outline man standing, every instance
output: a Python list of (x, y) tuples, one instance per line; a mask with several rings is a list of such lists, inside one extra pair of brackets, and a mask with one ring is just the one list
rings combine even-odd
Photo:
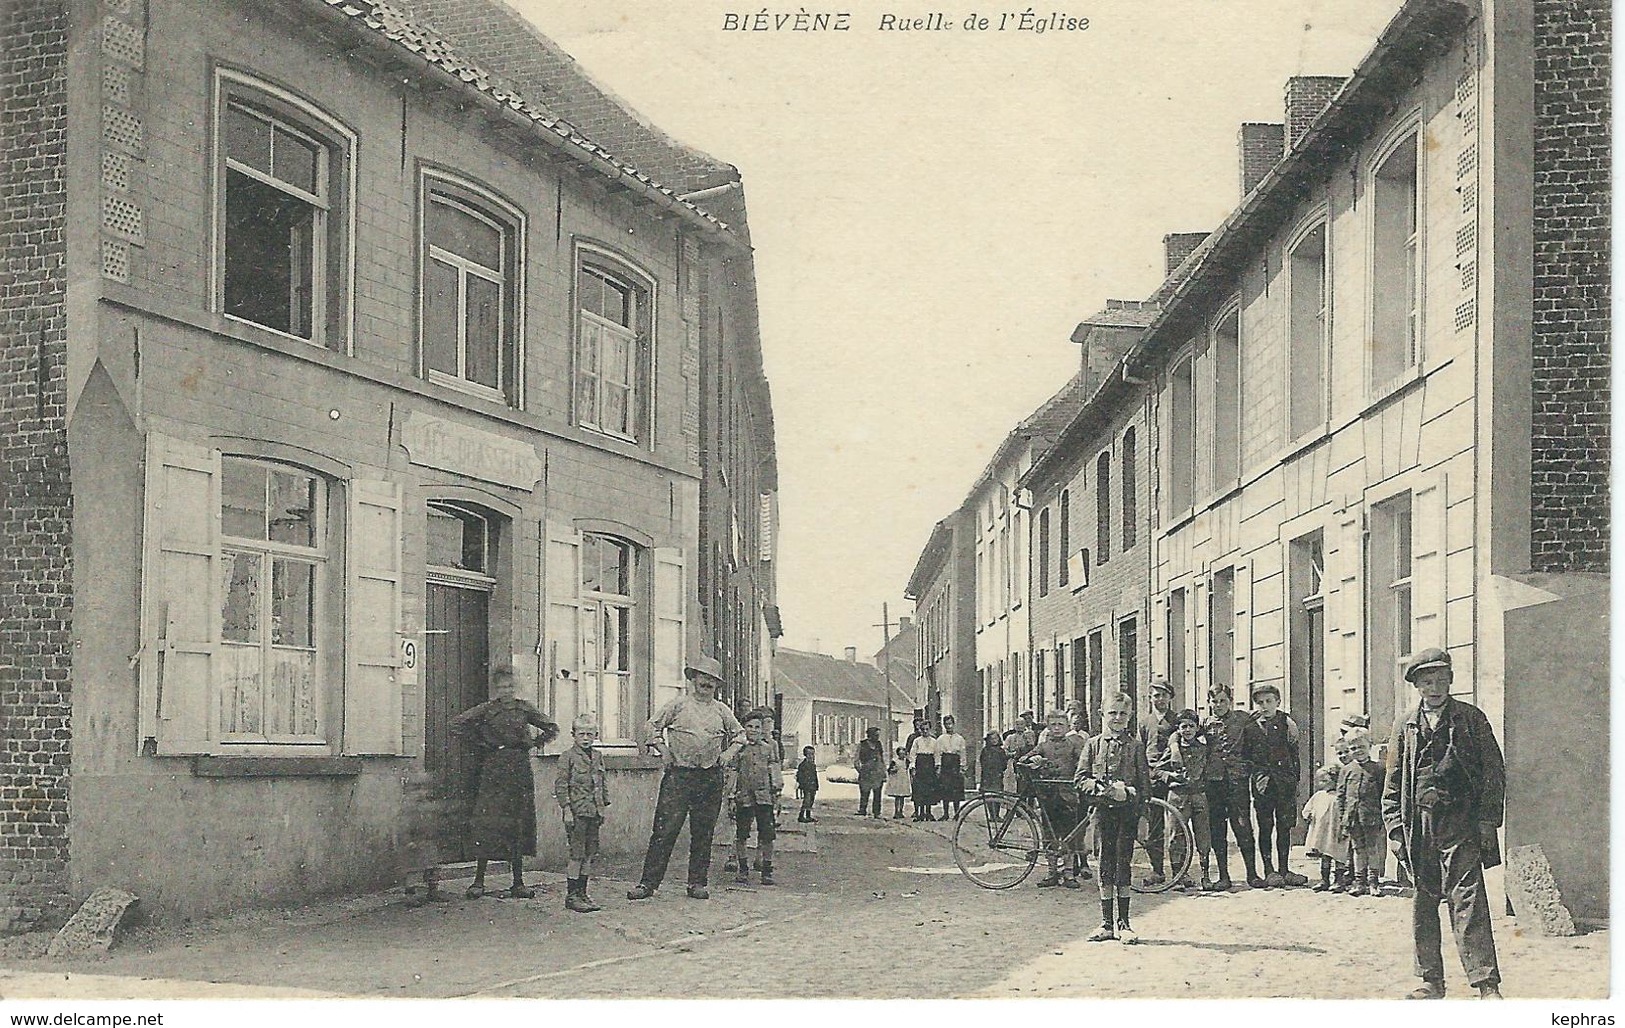
[(881, 815), (881, 803), (887, 763), (884, 751), (884, 746), (880, 740), (880, 728), (871, 727), (866, 730), (866, 736), (857, 746), (855, 762), (860, 792), (860, 804), (858, 813), (860, 817), (868, 815), (878, 819)]
[(707, 900), (713, 834), (722, 799), (725, 764), (742, 748), (743, 730), (731, 710), (715, 698), (723, 671), (716, 659), (702, 655), (690, 661), (684, 671), (692, 686), (691, 694), (669, 702), (649, 721), (650, 746), (662, 756), (665, 768), (659, 789), (653, 825), (639, 884), (626, 893), (629, 901), (652, 898), (665, 876), (675, 842), (687, 818), (690, 832), (687, 896)]
[(1410, 869), (1414, 882), (1413, 931), (1416, 973), (1424, 983), (1408, 995), (1408, 999), (1438, 999), (1446, 995), (1438, 905), (1446, 902), (1462, 966), (1482, 998), (1500, 998), (1500, 979), (1482, 870), (1500, 863), (1497, 831), (1503, 820), (1505, 778), (1504, 757), (1482, 710), (1450, 696), (1453, 673), (1449, 654), (1431, 647), (1416, 654), (1407, 663), (1404, 674), (1420, 695), (1418, 707), (1395, 728), (1383, 798), (1383, 818), (1393, 851)]
[[(1170, 737), (1174, 730), (1173, 690), (1165, 678), (1159, 675), (1154, 678), (1150, 686), (1151, 714), (1139, 725), (1138, 734), (1149, 761), (1155, 765), (1167, 751)], [(1146, 877), (1142, 884), (1149, 887), (1163, 884), (1166, 880), (1164, 868), (1166, 827), (1164, 818), (1153, 811), (1147, 822), (1146, 849), (1152, 864), (1152, 874)], [(1150, 794), (1157, 799), (1167, 799), (1168, 791), (1167, 784), (1153, 781)]]

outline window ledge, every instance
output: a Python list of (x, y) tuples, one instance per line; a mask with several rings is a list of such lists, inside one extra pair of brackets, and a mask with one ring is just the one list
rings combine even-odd
[(1446, 358), (1430, 366), (1420, 363), (1411, 367), (1371, 390), (1371, 401), (1351, 420), (1361, 420), (1367, 418), (1380, 409), (1409, 391), (1432, 374), (1450, 363), (1454, 358)]
[(359, 757), (241, 757), (231, 756), (223, 757), (202, 756), (193, 758), (193, 774), (199, 777), (228, 778), (301, 777), (355, 777), (362, 772), (364, 761)]

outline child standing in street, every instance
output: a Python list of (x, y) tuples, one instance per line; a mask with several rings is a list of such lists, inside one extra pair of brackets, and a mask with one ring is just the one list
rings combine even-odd
[(888, 775), (885, 792), (894, 799), (894, 820), (904, 819), (906, 804), (911, 794), (911, 781), (906, 752), (903, 747), (895, 747), (893, 757), (888, 766)]
[(566, 867), (567, 881), (566, 909), (587, 914), (601, 909), (586, 892), (593, 859), (598, 854), (600, 829), (608, 806), (607, 776), (602, 755), (594, 749), (600, 726), (591, 715), (580, 715), (572, 723), (573, 745), (561, 755), (555, 776), (554, 794), (561, 807), (569, 848), (569, 855)]
[[(1005, 773), (1010, 758), (1004, 749), (1002, 740), (998, 732), (990, 730), (985, 737), (984, 745), (978, 757), (979, 788), (982, 794), (1002, 792)], [(1000, 805), (995, 799), (988, 802), (990, 812), (996, 821), (1000, 816)]]
[(1325, 764), (1318, 768), (1315, 777), (1316, 789), (1301, 812), (1308, 825), (1305, 843), (1305, 856), (1320, 857), (1320, 880), (1312, 889), (1316, 892), (1325, 892), (1331, 888), (1334, 865), (1346, 846), (1337, 817), (1337, 803), (1338, 765)]
[(1143, 802), (1150, 792), (1150, 773), (1144, 745), (1129, 726), (1133, 711), (1133, 699), (1123, 692), (1107, 698), (1102, 707), (1103, 731), (1088, 740), (1078, 761), (1075, 782), (1083, 799), (1094, 806), (1099, 846), (1102, 925), (1088, 940), (1094, 942), (1117, 940), (1129, 945), (1139, 941), (1130, 923), (1131, 864)]
[(797, 820), (802, 823), (816, 823), (817, 819), (812, 814), (817, 791), (819, 787), (819, 780), (815, 757), (815, 748), (810, 745), (803, 747), (803, 755), (796, 772), (797, 793), (801, 800), (801, 808)]
[[(1049, 874), (1036, 885), (1040, 888), (1063, 886), (1069, 889), (1080, 889), (1078, 861), (1073, 856), (1081, 842), (1073, 834), (1081, 819), (1081, 811), (1075, 789), (1071, 786), (1035, 782), (1034, 787), (1038, 801), (1053, 832), (1053, 838), (1048, 840)], [(1078, 759), (1083, 747), (1083, 741), (1067, 734), (1068, 720), (1064, 711), (1056, 709), (1049, 712), (1045, 734), (1032, 749), (1023, 755), (1019, 763), (1035, 779), (1070, 779), (1078, 766)], [(1066, 861), (1064, 872), (1061, 865), (1063, 855), (1053, 844), (1065, 843), (1072, 852), (1064, 854)]]
[[(1167, 785), (1169, 801), (1191, 827), (1200, 864), (1200, 889), (1213, 892), (1215, 887), (1210, 875), (1210, 859), (1211, 847), (1207, 785), (1210, 749), (1209, 742), (1201, 730), (1199, 717), (1194, 710), (1184, 709), (1175, 716), (1175, 730), (1168, 740), (1168, 746), (1153, 769), (1153, 777), (1161, 776)], [(1182, 891), (1192, 884), (1187, 876), (1176, 884)]]
[(1381, 809), (1384, 774), (1382, 767), (1371, 757), (1369, 730), (1356, 727), (1346, 735), (1344, 740), (1352, 752), (1352, 760), (1343, 768), (1338, 785), (1338, 821), (1352, 846), (1354, 883), (1348, 894), (1352, 896), (1362, 896), (1374, 893), (1380, 895), (1380, 869), (1385, 837)]
[(736, 883), (749, 884), (749, 866), (745, 851), (753, 821), (757, 831), (761, 881), (764, 886), (773, 885), (773, 844), (775, 837), (775, 807), (782, 790), (782, 776), (774, 747), (764, 734), (765, 712), (758, 710), (747, 714), (743, 722), (746, 741), (732, 761), (735, 771), (732, 795), (726, 798), (735, 815), (736, 827), (735, 849)]

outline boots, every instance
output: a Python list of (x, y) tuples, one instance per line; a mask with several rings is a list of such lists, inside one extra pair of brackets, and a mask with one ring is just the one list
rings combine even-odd
[(1379, 896), (1383, 895), (1381, 888), (1380, 873), (1375, 869), (1369, 869), (1368, 873), (1369, 891), (1372, 896)]
[(760, 879), (761, 886), (772, 886), (776, 884), (773, 877), (773, 865), (771, 861), (763, 861), (761, 866)]
[(745, 857), (741, 856), (733, 861), (735, 873), (734, 880), (736, 884), (744, 885), (748, 885), (750, 881), (749, 870), (750, 866)]
[(590, 899), (586, 892), (587, 876), (581, 876), (577, 878), (567, 880), (567, 894), (565, 900), (565, 908), (573, 912), (590, 913), (603, 909)]
[(1368, 879), (1368, 872), (1364, 871), (1354, 871), (1352, 887), (1349, 889), (1347, 894), (1352, 897), (1357, 897), (1369, 895)]
[(1110, 898), (1101, 898), (1102, 912), (1102, 922), (1100, 928), (1088, 937), (1089, 942), (1115, 941), (1117, 937), (1113, 915), (1114, 900)]
[(1320, 863), (1320, 882), (1313, 887), (1314, 892), (1327, 892), (1331, 887), (1332, 863), (1330, 858), (1322, 857)]

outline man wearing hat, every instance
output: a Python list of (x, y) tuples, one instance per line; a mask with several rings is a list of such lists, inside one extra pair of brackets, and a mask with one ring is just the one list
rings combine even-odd
[[(1153, 677), (1150, 687), (1151, 713), (1139, 726), (1138, 733), (1149, 762), (1155, 766), (1167, 751), (1170, 737), (1175, 729), (1175, 711), (1173, 707), (1173, 688), (1162, 675)], [(1152, 873), (1141, 883), (1145, 886), (1156, 886), (1165, 883), (1165, 849), (1166, 827), (1162, 817), (1148, 817), (1145, 847), (1152, 864)], [(1159, 782), (1154, 778), (1151, 792), (1153, 797), (1166, 800), (1168, 796), (1167, 782)]]
[(629, 901), (651, 898), (664, 879), (677, 836), (688, 819), (690, 836), (687, 890), (689, 898), (708, 899), (708, 879), (714, 829), (720, 811), (726, 763), (742, 748), (743, 729), (728, 706), (715, 698), (723, 677), (720, 662), (709, 656), (698, 656), (689, 662), (684, 672), (692, 685), (690, 694), (669, 702), (648, 723), (650, 746), (663, 757), (665, 768), (659, 789), (653, 825), (639, 884), (627, 893)]
[(1453, 677), (1450, 654), (1436, 647), (1416, 653), (1406, 664), (1404, 674), (1420, 695), (1417, 707), (1396, 726), (1382, 802), (1384, 825), (1396, 856), (1410, 867), (1415, 887), (1413, 914), (1415, 972), (1424, 982), (1406, 998), (1438, 999), (1446, 994), (1438, 905), (1446, 902), (1460, 958), (1468, 980), (1484, 998), (1500, 998), (1498, 965), (1482, 871), (1500, 863), (1497, 831), (1503, 821), (1505, 774), (1502, 752), (1481, 709), (1449, 696)]
[(1294, 720), (1279, 708), (1282, 693), (1274, 682), (1260, 681), (1251, 688), (1254, 728), (1251, 758), (1253, 803), (1257, 821), (1257, 845), (1267, 884), (1272, 887), (1307, 885), (1307, 877), (1290, 870), (1291, 833), (1298, 815), (1297, 788), (1301, 771), (1299, 751), (1299, 730)]

